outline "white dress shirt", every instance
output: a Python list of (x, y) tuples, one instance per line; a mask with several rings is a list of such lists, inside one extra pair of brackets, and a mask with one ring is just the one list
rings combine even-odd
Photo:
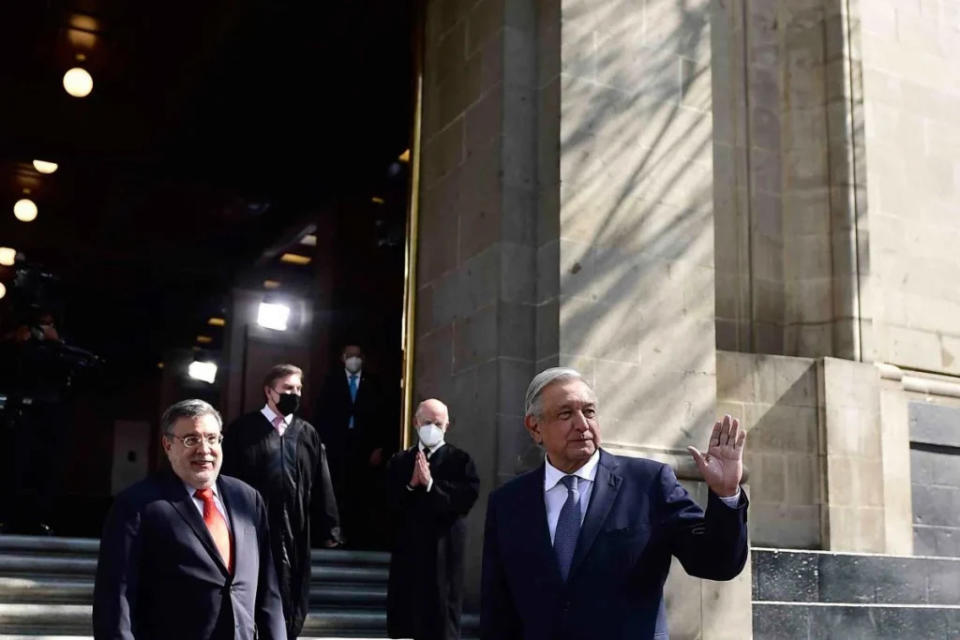
[[(551, 542), (553, 544), (560, 512), (567, 498), (567, 487), (560, 481), (567, 475), (574, 475), (578, 477), (578, 484), (580, 515), (582, 525), (589, 503), (596, 477), (600, 453), (598, 449), (583, 466), (571, 474), (567, 474), (557, 469), (550, 463), (549, 458), (545, 456), (544, 493), (547, 519)], [(739, 487), (735, 495), (727, 497), (718, 497), (727, 507), (736, 508), (739, 503), (740, 493)]]
[[(215, 483), (211, 488), (213, 492), (214, 502), (216, 507), (222, 516), (228, 529), (230, 528), (229, 521), (225, 508), (221, 499), (217, 485)], [(202, 520), (203, 514), (204, 501), (196, 496), (197, 489), (185, 483), (183, 483), (194, 504), (198, 510)]]
[(554, 467), (545, 456), (544, 496), (551, 543), (553, 543), (561, 509), (567, 498), (567, 488), (560, 480), (567, 475), (574, 475), (578, 477), (578, 488), (581, 525), (585, 516), (589, 503), (596, 476), (600, 453), (598, 448), (585, 464), (571, 474), (567, 474)]

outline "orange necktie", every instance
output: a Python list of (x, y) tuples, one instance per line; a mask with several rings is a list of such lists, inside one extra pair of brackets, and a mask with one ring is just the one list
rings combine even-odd
[(225, 520), (216, 506), (212, 489), (206, 488), (195, 491), (195, 496), (203, 501), (203, 519), (228, 569), (232, 574), (231, 548), (230, 537)]

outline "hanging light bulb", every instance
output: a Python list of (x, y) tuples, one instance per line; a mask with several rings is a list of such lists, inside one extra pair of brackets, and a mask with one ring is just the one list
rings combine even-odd
[(16, 250), (12, 248), (8, 247), (0, 247), (0, 265), (5, 266), (13, 266), (15, 262), (16, 254)]
[(92, 90), (93, 86), (92, 76), (86, 70), (81, 67), (75, 67), (68, 70), (63, 77), (63, 85), (68, 94), (75, 97), (82, 98), (88, 96)]
[(55, 172), (58, 168), (58, 164), (53, 162), (35, 159), (33, 163), (34, 168), (41, 174), (51, 174)]
[(38, 213), (38, 209), (35, 203), (30, 198), (22, 198), (15, 203), (14, 208), (15, 217), (19, 220), (25, 222), (30, 222), (37, 218)]

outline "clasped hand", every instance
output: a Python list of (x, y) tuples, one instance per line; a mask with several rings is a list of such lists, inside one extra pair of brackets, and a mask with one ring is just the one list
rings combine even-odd
[(412, 476), (408, 486), (415, 488), (419, 486), (428, 487), (432, 479), (428, 462), (423, 452), (418, 450), (415, 459)]

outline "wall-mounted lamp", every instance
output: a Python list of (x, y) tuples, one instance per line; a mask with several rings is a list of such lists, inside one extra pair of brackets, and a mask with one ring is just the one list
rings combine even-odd
[(192, 361), (188, 367), (188, 374), (190, 378), (206, 382), (210, 384), (214, 382), (218, 368), (216, 363), (211, 361)]
[(281, 331), (286, 331), (290, 314), (290, 307), (282, 304), (261, 302), (259, 306), (257, 321), (259, 325), (265, 328)]

